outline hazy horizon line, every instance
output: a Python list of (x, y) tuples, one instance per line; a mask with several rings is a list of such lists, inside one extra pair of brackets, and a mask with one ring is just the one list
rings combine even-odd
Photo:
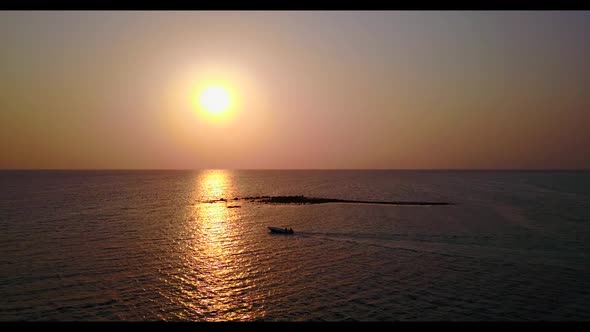
[(203, 168), (31, 168), (7, 169), (0, 168), (0, 171), (192, 171), (215, 170), (240, 171), (590, 171), (590, 168), (291, 168)]

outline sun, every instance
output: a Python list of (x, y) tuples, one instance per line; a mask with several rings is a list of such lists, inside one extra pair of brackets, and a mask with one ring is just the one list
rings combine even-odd
[(230, 107), (231, 101), (231, 96), (228, 90), (222, 86), (218, 85), (212, 85), (204, 88), (199, 95), (199, 105), (206, 111), (212, 114), (219, 114), (223, 113)]

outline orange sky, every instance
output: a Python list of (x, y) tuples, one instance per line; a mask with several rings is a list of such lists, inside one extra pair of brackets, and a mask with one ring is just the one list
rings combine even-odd
[[(0, 12), (0, 169), (187, 169), (210, 168), (250, 169), (345, 168), (459, 169), (478, 168), (589, 168), (590, 107), (590, 49), (585, 32), (590, 30), (589, 12), (163, 12)], [(223, 82), (232, 92), (233, 107), (222, 121), (213, 121), (194, 107), (194, 90), (211, 82)]]

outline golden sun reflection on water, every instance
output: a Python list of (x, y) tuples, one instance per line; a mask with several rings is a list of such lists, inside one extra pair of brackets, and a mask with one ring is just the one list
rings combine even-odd
[[(246, 245), (243, 240), (240, 209), (229, 209), (224, 201), (214, 203), (196, 203), (186, 226), (191, 239), (189, 244), (183, 247), (181, 257), (184, 262), (180, 295), (176, 302), (183, 306), (189, 313), (187, 318), (196, 316), (200, 319), (213, 321), (252, 320), (264, 316), (264, 311), (253, 291), (256, 286), (254, 279), (256, 268), (251, 256), (244, 254)], [(194, 200), (227, 198), (232, 188), (230, 171), (203, 171), (198, 177)]]
[(200, 195), (206, 197), (207, 200), (222, 198), (227, 190), (228, 184), (231, 180), (229, 175), (227, 171), (214, 170), (216, 171), (206, 171), (206, 173), (200, 176), (198, 186)]

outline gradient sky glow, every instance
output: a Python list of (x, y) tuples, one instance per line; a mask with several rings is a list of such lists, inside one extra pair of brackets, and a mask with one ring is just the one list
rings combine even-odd
[[(590, 168), (590, 12), (253, 12), (80, 12), (0, 12), (0, 169), (187, 169), (210, 168), (249, 169), (344, 168), (460, 169), (477, 168)], [(234, 91), (235, 109), (225, 122), (210, 122), (191, 107), (191, 91), (204, 81), (224, 81)]]

